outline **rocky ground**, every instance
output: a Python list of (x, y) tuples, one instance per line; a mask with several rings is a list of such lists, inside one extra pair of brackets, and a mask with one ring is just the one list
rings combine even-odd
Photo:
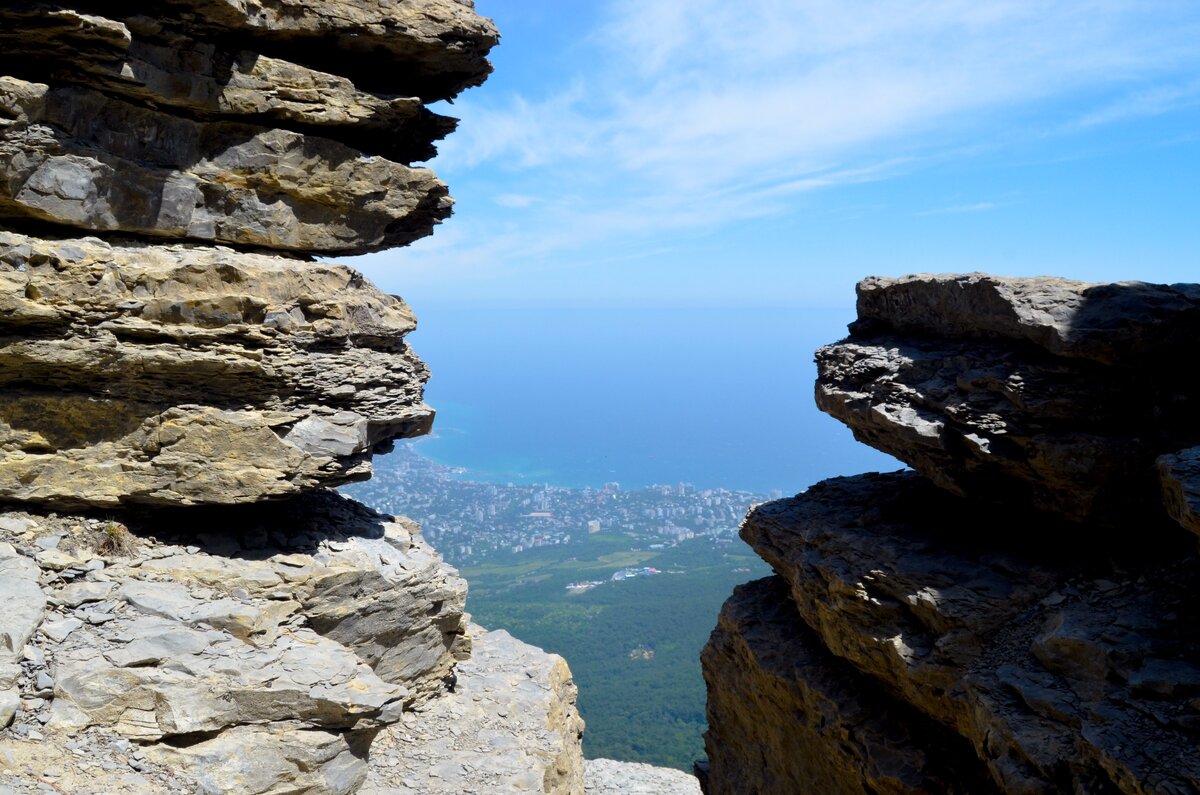
[(676, 770), (651, 766), (646, 764), (603, 759), (592, 759), (585, 762), (587, 795), (700, 795), (700, 786), (695, 776)]
[(456, 667), (453, 691), (409, 714), (380, 734), (372, 748), (372, 763), (361, 795), (483, 795), (506, 792), (578, 792), (583, 785), (584, 767), (578, 751), (584, 725), (575, 708), (576, 689), (563, 659), (521, 642), (502, 630), (490, 632), (472, 626), (472, 656)]

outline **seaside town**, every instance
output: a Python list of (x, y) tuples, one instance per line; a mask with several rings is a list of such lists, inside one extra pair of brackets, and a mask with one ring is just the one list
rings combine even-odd
[[(408, 516), (422, 525), (426, 537), (454, 565), (479, 564), (499, 554), (513, 554), (545, 546), (582, 543), (595, 534), (626, 536), (630, 549), (664, 549), (692, 539), (702, 539), (718, 548), (733, 544), (741, 520), (751, 505), (779, 496), (724, 489), (698, 489), (687, 483), (628, 489), (613, 481), (594, 488), (570, 488), (541, 484), (501, 484), (473, 481), (465, 470), (439, 464), (419, 454), (410, 443), (402, 443), (383, 461), (378, 461), (373, 480), (345, 488), (348, 493), (383, 512)], [(622, 578), (648, 575), (659, 572), (632, 568), (612, 576)]]

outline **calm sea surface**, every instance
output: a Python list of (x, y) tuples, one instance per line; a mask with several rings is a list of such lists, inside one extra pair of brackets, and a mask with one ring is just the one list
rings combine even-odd
[(812, 395), (815, 370), (811, 353), (818, 346), (841, 338), (853, 313), (827, 310), (451, 310), (417, 307), (421, 326), (409, 339), (434, 372), (426, 398), (438, 411), (434, 436), (416, 445), (421, 453), (441, 463), (466, 468), (469, 479), (579, 486), (618, 482), (624, 487), (684, 482), (699, 486), (794, 493), (825, 477), (898, 467), (899, 463), (854, 441), (846, 428), (816, 410)]

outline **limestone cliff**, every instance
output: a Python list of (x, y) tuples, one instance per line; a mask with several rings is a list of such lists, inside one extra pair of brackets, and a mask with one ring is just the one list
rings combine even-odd
[(859, 286), (859, 316), (848, 339), (818, 351), (817, 405), (852, 426), (858, 438), (899, 457), (918, 471), (828, 480), (795, 497), (755, 507), (743, 523), (742, 536), (774, 569), (778, 577), (745, 587), (728, 602), (702, 659), (709, 690), (709, 793), (853, 792), (1180, 793), (1200, 791), (1196, 746), (1200, 736), (1200, 647), (1197, 643), (1196, 433), (1192, 377), (1173, 364), (1195, 337), (1200, 288), (1191, 285), (1089, 284), (1052, 279), (1005, 279), (977, 275), (866, 280)]
[(405, 342), (416, 321), (401, 299), (383, 294), (350, 267), (312, 262), (310, 256), (371, 252), (426, 236), (451, 210), (447, 187), (419, 164), (455, 123), (425, 107), (485, 80), (497, 30), (465, 0), (167, 0), (152, 8), (128, 2), (15, 0), (0, 7), (0, 503), (0, 790), (24, 793), (397, 793), (447, 791), (583, 793), (582, 727), (564, 660), (468, 623), (465, 584), (406, 519), (380, 515), (326, 488), (370, 476), (370, 459), (396, 439), (428, 432), (434, 414), (421, 398), (428, 371)]

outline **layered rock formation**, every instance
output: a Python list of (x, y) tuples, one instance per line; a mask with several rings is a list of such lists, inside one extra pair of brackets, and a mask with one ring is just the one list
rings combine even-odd
[(17, 792), (128, 793), (334, 793), (406, 791), (408, 778), (433, 779), (450, 765), (488, 765), (505, 752), (508, 767), (483, 780), (522, 792), (582, 793), (581, 723), (566, 663), (503, 636), (474, 631), (481, 655), (471, 662), (464, 584), (407, 520), (375, 514), (326, 488), (370, 476), (370, 458), (398, 438), (427, 433), (434, 414), (421, 398), (428, 371), (406, 344), (415, 319), (401, 299), (383, 294), (350, 267), (312, 262), (310, 256), (369, 252), (421, 238), (451, 211), (446, 186), (419, 164), (455, 124), (425, 107), (484, 80), (497, 31), (464, 0), (270, 1), (170, 0), (153, 9), (126, 2), (17, 0), (0, 8), (0, 502), (0, 598), (0, 789)]
[(414, 166), (454, 124), (424, 106), (484, 80), (497, 31), (463, 2), (276, 3), (174, 2), (152, 19), (134, 4), (16, 2), (0, 10), (0, 222), (11, 230), (0, 234), (0, 451), (0, 497), (66, 508), (252, 502), (367, 477), (370, 454), (393, 439), (427, 432), (433, 414), (420, 400), (427, 372), (403, 342), (415, 322), (403, 302), (380, 293), (349, 268), (299, 261), (294, 255), (368, 252), (425, 236), (451, 209), (446, 187), (430, 170)]
[(16, 2), (0, 13), (0, 176), (0, 217), (17, 223), (37, 221), (82, 230), (208, 241), (305, 253), (360, 253), (406, 243), (425, 235), (450, 212), (447, 188), (429, 170), (410, 166), (432, 154), (432, 142), (454, 126), (422, 107), (482, 81), (490, 69), (485, 55), (498, 38), (494, 27), (459, 0), (388, 1), (363, 4), (331, 2), (171, 2), (153, 19), (133, 3), (64, 2)]
[(741, 588), (727, 604), (703, 658), (709, 690), (709, 792), (1076, 792), (1179, 793), (1200, 791), (1200, 771), (1194, 751), (1200, 733), (1200, 646), (1196, 645), (1197, 567), (1191, 379), (1160, 365), (1178, 355), (1195, 330), (1195, 286), (1089, 285), (1050, 279), (1015, 280), (974, 275), (866, 281), (860, 285), (859, 319), (849, 339), (818, 351), (817, 404), (852, 427), (857, 437), (904, 459), (918, 471), (835, 479), (750, 512), (741, 535), (774, 569), (778, 577)]
[(1154, 459), (1200, 443), (1197, 399), (1176, 365), (1200, 329), (1200, 287), (1195, 285), (1093, 284), (1046, 278), (1021, 280), (976, 275), (865, 280), (859, 287), (859, 317), (848, 340), (818, 350), (817, 406), (852, 427), (856, 438), (893, 455), (954, 493), (1031, 506), (1079, 523), (1118, 525), (1159, 501)]
[(0, 277), (7, 289), (0, 311), (0, 498), (65, 507), (112, 507), (124, 504), (238, 503), (285, 496), (370, 476), (370, 453), (395, 438), (427, 433), (434, 413), (420, 399), (427, 371), (402, 339), (416, 324), (405, 304), (383, 294), (350, 269), (220, 249), (105, 242), (95, 239), (47, 239), (0, 231)]

